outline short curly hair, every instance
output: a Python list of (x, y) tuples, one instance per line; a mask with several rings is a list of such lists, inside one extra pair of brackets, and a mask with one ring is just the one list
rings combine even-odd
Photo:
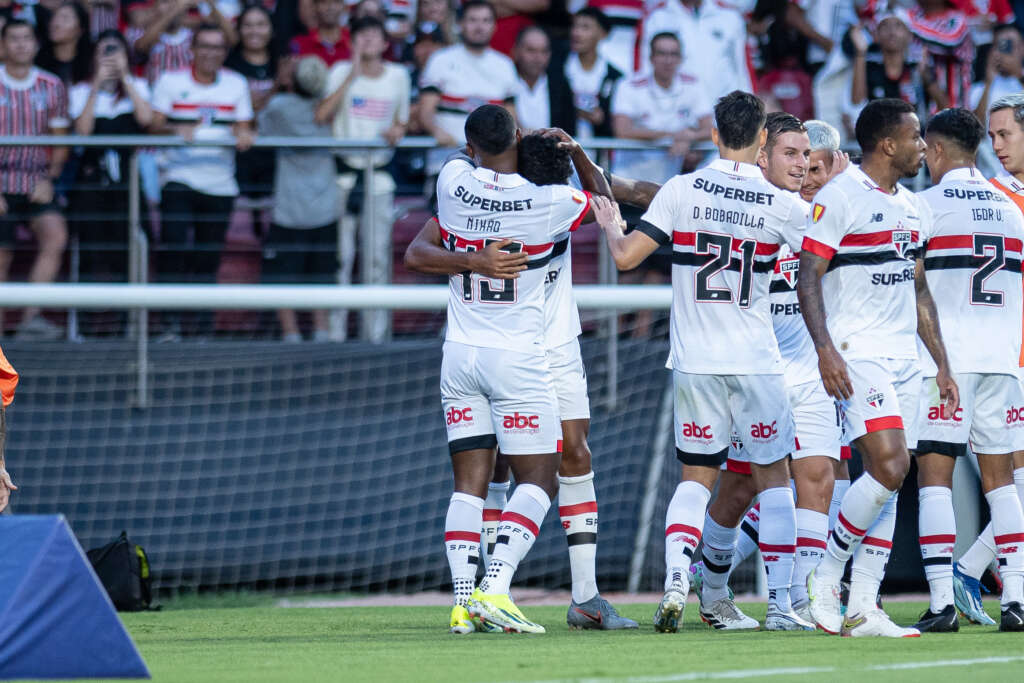
[(519, 174), (534, 185), (565, 185), (573, 171), (569, 151), (559, 147), (559, 140), (536, 133), (532, 133), (522, 137), (518, 150), (518, 164)]

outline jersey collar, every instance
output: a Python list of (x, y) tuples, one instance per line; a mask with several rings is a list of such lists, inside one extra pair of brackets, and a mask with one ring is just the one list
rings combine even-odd
[(763, 179), (763, 174), (761, 170), (757, 165), (748, 163), (731, 161), (719, 158), (711, 162), (707, 167), (730, 175), (753, 178), (759, 178)]
[(950, 170), (942, 178), (943, 183), (950, 181), (974, 181), (985, 182), (985, 177), (976, 167), (963, 167)]
[(875, 190), (891, 197), (895, 197), (906, 191), (902, 184), (898, 182), (896, 184), (896, 192), (891, 194), (882, 188), (872, 179), (863, 172), (860, 166), (851, 164), (845, 172), (852, 174), (858, 183), (869, 190)]
[(527, 180), (517, 173), (511, 174), (501, 174), (479, 166), (472, 171), (472, 175), (482, 182), (502, 188), (512, 188), (521, 186), (527, 184)]
[(992, 179), (997, 182), (1011, 192), (1019, 195), (1024, 193), (1024, 185), (1012, 175), (1007, 173), (1002, 173)]

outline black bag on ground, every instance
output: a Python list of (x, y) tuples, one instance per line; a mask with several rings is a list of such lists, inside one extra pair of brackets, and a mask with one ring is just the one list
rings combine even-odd
[(160, 608), (151, 606), (151, 577), (148, 559), (142, 547), (129, 541), (124, 530), (118, 538), (105, 546), (87, 551), (87, 556), (100, 580), (118, 611), (139, 611)]

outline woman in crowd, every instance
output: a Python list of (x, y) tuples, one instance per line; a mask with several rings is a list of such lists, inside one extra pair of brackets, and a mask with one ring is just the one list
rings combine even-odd
[(56, 75), (70, 88), (72, 84), (88, 79), (91, 67), (92, 49), (89, 28), (89, 14), (78, 2), (64, 2), (55, 9), (48, 22), (45, 38), (38, 55), (36, 62), (39, 67)]
[[(129, 164), (130, 151), (122, 149), (91, 148), (85, 148), (79, 165), (77, 178), (71, 198), (74, 221), (81, 247), (81, 279), (85, 281), (127, 281)], [(89, 77), (73, 86), (69, 94), (69, 110), (76, 135), (128, 135), (143, 134), (152, 119), (149, 88), (145, 80), (132, 75), (129, 68), (129, 50), (125, 38), (116, 30), (106, 30), (99, 35)], [(94, 316), (83, 318), (83, 329), (87, 334), (103, 331), (89, 328), (89, 322), (99, 324), (100, 320)]]

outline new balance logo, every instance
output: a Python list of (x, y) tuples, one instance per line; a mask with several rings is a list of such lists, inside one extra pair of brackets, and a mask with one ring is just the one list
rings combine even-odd
[(758, 439), (770, 439), (778, 434), (777, 423), (778, 422), (774, 421), (770, 424), (762, 423), (755, 424), (751, 426), (751, 437)]
[(539, 429), (539, 416), (535, 415), (523, 415), (516, 412), (511, 415), (505, 415), (503, 421), (503, 428), (507, 430), (510, 429)]
[(873, 223), (878, 222), (882, 222), (884, 219), (884, 214), (882, 213), (874, 213), (871, 218), (871, 222)]
[(464, 422), (472, 422), (473, 420), (471, 410), (473, 410), (469, 407), (462, 409), (452, 407), (446, 413), (446, 424), (449, 426), (455, 425)]
[(683, 424), (682, 432), (683, 438), (704, 439), (712, 439), (713, 437), (712, 431), (710, 425), (706, 425), (702, 427), (692, 422)]

